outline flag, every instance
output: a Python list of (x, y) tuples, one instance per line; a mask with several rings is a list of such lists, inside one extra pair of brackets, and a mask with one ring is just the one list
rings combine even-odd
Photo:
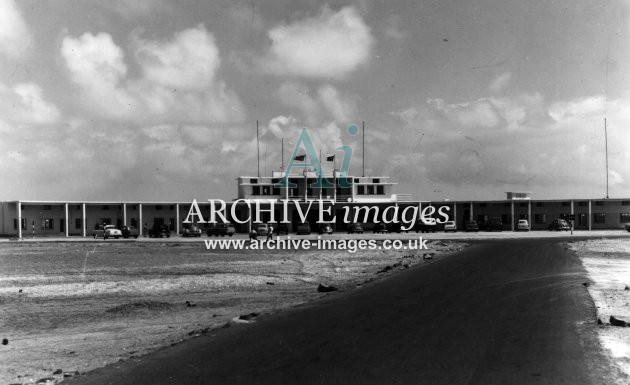
[(298, 155), (296, 156), (295, 156), (294, 160), (299, 161), (304, 161), (305, 159), (305, 155)]
[(333, 155), (327, 155), (326, 157), (326, 161), (330, 162), (334, 161), (335, 157), (334, 153)]

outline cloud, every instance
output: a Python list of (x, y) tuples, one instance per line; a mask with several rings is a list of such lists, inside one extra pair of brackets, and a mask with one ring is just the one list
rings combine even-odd
[(22, 126), (26, 124), (33, 124), (40, 125), (51, 124), (57, 122), (61, 114), (58, 108), (53, 104), (44, 99), (43, 92), (40, 86), (34, 83), (20, 83), (10, 88), (0, 82), (0, 113), (5, 121), (16, 126)]
[(336, 88), (329, 84), (325, 84), (319, 87), (313, 92), (306, 84), (299, 82), (283, 82), (278, 91), (278, 97), (283, 104), (296, 108), (300, 111), (304, 121), (311, 126), (317, 126), (322, 124), (331, 120), (345, 124), (350, 123), (355, 119), (357, 112), (357, 107), (353, 98), (344, 95)]
[(182, 31), (176, 34), (173, 40), (165, 42), (138, 41), (138, 48), (136, 52), (136, 57), (147, 80), (158, 85), (188, 90), (204, 90), (212, 84), (216, 72), (220, 64), (219, 52), (213, 36), (206, 31), (202, 24), (195, 28)]
[(272, 43), (267, 55), (261, 62), (262, 71), (284, 76), (289, 75), (311, 78), (330, 78), (337, 79), (344, 78), (361, 66), (367, 64), (373, 44), (373, 39), (370, 29), (354, 7), (346, 7), (334, 13), (328, 6), (323, 6), (318, 16), (298, 20), (290, 24), (276, 26), (269, 31), (268, 35)]
[(489, 87), (490, 90), (496, 93), (497, 92), (504, 90), (509, 84), (511, 80), (512, 74), (509, 72), (505, 72), (495, 77), (492, 81)]
[[(450, 103), (441, 99), (433, 99), (392, 114), (403, 120), (402, 136), (391, 135), (392, 143), (403, 156), (388, 161), (389, 167), (385, 173), (411, 180), (428, 180), (429, 184), (445, 191), (459, 191), (466, 186), (466, 199), (479, 199), (498, 198), (496, 191), (530, 190), (539, 198), (586, 197), (599, 196), (605, 187), (605, 166), (603, 120), (603, 106), (599, 96), (572, 99), (549, 104), (537, 93), (506, 98), (485, 98), (459, 103)], [(607, 105), (610, 176), (612, 195), (621, 194), (629, 188), (630, 156), (625, 147), (630, 141), (630, 132), (624, 129), (630, 122), (630, 101), (623, 99), (609, 100)]]
[(95, 34), (87, 33), (77, 38), (67, 36), (63, 39), (61, 53), (73, 81), (81, 88), (81, 102), (97, 117), (139, 123), (146, 125), (164, 123), (211, 124), (242, 121), (245, 115), (243, 106), (235, 92), (227, 87), (224, 81), (216, 78), (216, 73), (220, 64), (219, 52), (214, 38), (202, 25), (175, 34), (172, 40), (164, 41), (152, 41), (134, 37), (135, 57), (142, 73), (141, 77), (129, 78), (123, 50), (113, 42), (111, 35), (104, 33)]
[(4, 54), (10, 58), (17, 59), (23, 58), (31, 47), (33, 39), (32, 34), (23, 18), (22, 14), (14, 0), (0, 0), (0, 53)]

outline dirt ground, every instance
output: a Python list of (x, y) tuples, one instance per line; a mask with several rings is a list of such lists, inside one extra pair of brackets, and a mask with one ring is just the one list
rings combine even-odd
[(430, 241), (428, 251), (403, 252), (397, 251), (361, 251), (353, 254), (346, 251), (283, 251), (275, 252), (230, 250), (226, 251), (207, 250), (202, 242), (179, 242), (174, 240), (167, 242), (0, 242), (0, 338), (8, 340), (0, 346), (0, 384), (56, 383), (61, 380), (116, 361), (128, 359), (235, 322), (249, 322), (238, 318), (255, 319), (256, 315), (273, 312), (328, 295), (317, 291), (318, 284), (332, 285), (343, 291), (359, 287), (374, 279), (414, 264), (430, 262), (423, 255), (433, 254), (436, 258), (460, 250), (465, 244), (451, 241)]
[(598, 327), (598, 332), (600, 341), (603, 347), (608, 350), (612, 359), (627, 376), (620, 383), (627, 384), (630, 379), (630, 327), (612, 326), (609, 321), (611, 316), (630, 322), (630, 239), (599, 239), (571, 243), (570, 247), (579, 255), (592, 281), (588, 286), (588, 290), (596, 305), (599, 319), (604, 323)]

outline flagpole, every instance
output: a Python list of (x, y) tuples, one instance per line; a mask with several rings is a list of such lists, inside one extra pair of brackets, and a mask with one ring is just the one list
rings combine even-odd
[(336, 193), (337, 189), (336, 172), (336, 154), (333, 154), (333, 176), (334, 186), (333, 197), (335, 204), (336, 202)]

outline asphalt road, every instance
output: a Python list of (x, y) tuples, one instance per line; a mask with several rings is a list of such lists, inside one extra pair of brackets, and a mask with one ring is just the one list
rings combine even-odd
[(596, 311), (585, 287), (586, 275), (577, 257), (563, 247), (562, 241), (558, 239), (479, 241), (460, 253), (393, 274), (390, 278), (347, 293), (334, 293), (323, 300), (281, 314), (264, 317), (253, 324), (222, 329), (142, 358), (116, 364), (69, 380), (71, 384), (405, 384), (601, 384), (608, 369), (595, 333)]

